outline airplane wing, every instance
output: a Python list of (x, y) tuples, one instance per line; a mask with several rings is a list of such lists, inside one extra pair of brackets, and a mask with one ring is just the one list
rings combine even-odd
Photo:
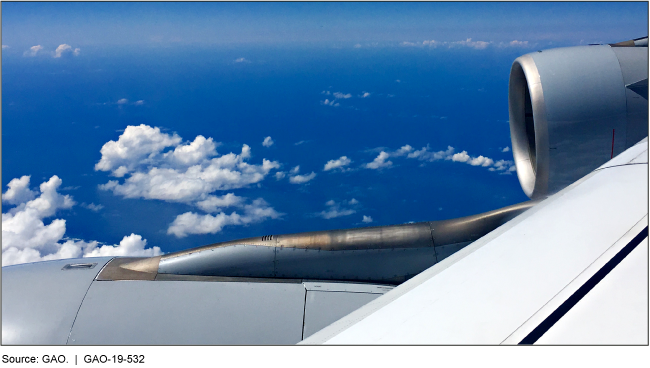
[(149, 344), (309, 344), (469, 344), (592, 343), (647, 344), (648, 105), (647, 96), (648, 61), (647, 38), (614, 44), (543, 50), (515, 59), (510, 76), (509, 101), (512, 148), (520, 182), (530, 201), (481, 214), (456, 219), (389, 226), (254, 237), (210, 245), (150, 258), (111, 257), (52, 261), (2, 267), (2, 344), (138, 345)]
[(648, 144), (647, 138), (595, 171), (465, 248), (302, 342), (310, 344), (648, 344)]

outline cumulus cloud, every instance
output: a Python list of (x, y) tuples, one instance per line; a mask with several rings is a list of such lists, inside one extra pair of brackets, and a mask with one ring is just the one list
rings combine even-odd
[(117, 102), (118, 105), (123, 105), (128, 103), (128, 99), (124, 98), (120, 99)]
[[(60, 219), (53, 219), (47, 226), (43, 220), (53, 216), (59, 211), (73, 207), (75, 203), (71, 196), (58, 194), (58, 189), (63, 181), (55, 175), (39, 186), (40, 192), (38, 197), (23, 194), (29, 189), (29, 176), (25, 176), (19, 179), (14, 179), (9, 183), (14, 183), (3, 195), (3, 201), (17, 206), (2, 214), (2, 266), (7, 265), (56, 259), (113, 255), (150, 256), (162, 254), (159, 247), (145, 249), (146, 241), (136, 234), (124, 238), (119, 245), (103, 245), (96, 241), (87, 242), (83, 240), (64, 238), (66, 227), (66, 220)], [(22, 196), (15, 195), (22, 192)]]
[(245, 200), (245, 198), (234, 195), (234, 193), (229, 193), (220, 197), (218, 196), (210, 195), (205, 200), (197, 202), (196, 205), (201, 209), (206, 212), (214, 213), (215, 212), (222, 212), (222, 208), (241, 205)]
[(371, 93), (363, 91), (361, 95), (358, 96), (361, 98), (365, 98), (370, 97)]
[(135, 102), (134, 105), (139, 106), (144, 105), (144, 100), (139, 100)]
[(451, 156), (451, 160), (455, 162), (467, 162), (470, 160), (470, 156), (468, 155), (466, 151), (462, 151), (462, 152), (454, 154)]
[(347, 201), (337, 202), (330, 200), (325, 203), (326, 209), (316, 214), (316, 215), (325, 219), (330, 219), (338, 217), (347, 216), (356, 213), (356, 210), (349, 206), (356, 207), (360, 202), (353, 198), (353, 199)]
[(273, 145), (274, 143), (274, 142), (270, 136), (268, 136), (263, 140), (262, 145), (265, 147), (269, 147)]
[(9, 48), (9, 46), (8, 45), (4, 45), (3, 43), (2, 48), (3, 49)]
[(296, 175), (292, 176), (289, 178), (289, 182), (293, 184), (303, 184), (308, 182), (315, 178), (316, 174), (317, 173), (311, 172), (310, 174), (306, 175)]
[[(177, 146), (182, 140), (176, 133), (172, 136), (161, 132), (158, 127), (153, 128), (143, 124), (139, 126), (127, 126), (123, 134), (119, 137), (118, 141), (110, 141), (103, 145), (100, 152), (102, 156), (100, 160), (95, 166), (95, 171), (112, 171), (114, 176), (122, 177), (127, 172), (132, 171), (148, 159), (156, 157), (164, 149), (171, 146)], [(121, 167), (123, 167), (121, 175), (116, 175), (115, 171)]]
[(280, 180), (284, 178), (286, 175), (286, 173), (284, 172), (279, 171), (275, 173), (276, 180)]
[(500, 172), (500, 174), (510, 175), (511, 173), (516, 171), (516, 167), (513, 160), (498, 160), (487, 170), (491, 171), (495, 171)]
[(504, 153), (506, 152), (509, 152), (510, 151), (510, 147), (508, 146), (507, 146), (500, 151)]
[[(423, 149), (411, 152), (410, 152), (407, 157), (417, 159), (421, 161), (427, 161), (431, 162), (441, 160), (446, 160), (454, 162), (466, 163), (473, 166), (479, 166), (489, 168), (489, 171), (504, 171), (509, 173), (514, 165), (513, 161), (500, 160), (496, 162), (492, 159), (481, 155), (477, 156), (470, 156), (467, 151), (455, 152), (454, 148), (450, 146), (444, 151), (439, 151), (435, 152), (430, 150), (429, 146), (421, 148)], [(503, 152), (507, 152), (508, 150), (503, 149)]]
[(509, 45), (512, 47), (524, 47), (528, 46), (528, 41), (522, 41), (514, 40), (509, 43)]
[(449, 47), (459, 46), (463, 46), (472, 48), (477, 49), (483, 49), (487, 48), (487, 46), (491, 44), (491, 42), (481, 41), (472, 41), (471, 37), (466, 39), (467, 40), (461, 41), (451, 42)]
[(392, 161), (388, 161), (386, 160), (390, 157), (388, 153), (381, 151), (379, 155), (371, 162), (366, 164), (364, 167), (370, 169), (381, 169), (390, 167), (393, 164)]
[[(108, 141), (101, 150), (102, 157), (95, 167), (96, 171), (106, 171), (118, 178), (126, 178), (121, 182), (117, 180), (111, 180), (99, 186), (101, 190), (109, 191), (118, 196), (183, 203), (192, 205), (208, 213), (217, 213), (217, 218), (232, 218), (228, 224), (234, 225), (251, 223), (245, 219), (234, 221), (239, 215), (236, 211), (228, 215), (223, 213), (223, 208), (234, 207), (251, 211), (255, 203), (259, 204), (263, 200), (247, 204), (248, 200), (230, 193), (220, 196), (214, 192), (237, 189), (261, 182), (271, 171), (280, 167), (279, 162), (262, 159), (262, 164), (251, 164), (247, 162), (251, 157), (251, 148), (244, 143), (239, 154), (231, 153), (219, 155), (216, 149), (219, 144), (212, 139), (199, 135), (191, 142), (183, 142), (181, 137), (176, 134), (162, 133), (158, 127), (153, 128), (145, 125), (127, 127), (117, 141)], [(208, 217), (196, 214), (192, 215), (188, 213), (169, 228), (182, 229), (185, 219), (198, 216), (207, 221)], [(195, 234), (199, 230), (170, 230), (170, 234)], [(285, 173), (276, 173), (276, 180), (284, 177)], [(278, 214), (266, 204), (267, 212)]]
[(334, 92), (333, 95), (335, 98), (340, 99), (347, 99), (352, 97), (352, 95), (350, 93), (346, 94), (339, 92)]
[(413, 158), (417, 159), (421, 161), (427, 161), (431, 162), (436, 161), (443, 159), (451, 159), (451, 157), (454, 153), (454, 147), (448, 146), (447, 150), (443, 151), (431, 151), (428, 145), (419, 150), (414, 151), (409, 153), (407, 157), (409, 158)]
[(274, 219), (278, 218), (282, 215), (271, 208), (263, 199), (259, 198), (251, 203), (242, 207), (242, 214), (235, 212), (228, 214), (221, 212), (216, 215), (202, 215), (192, 212), (184, 213), (176, 217), (167, 230), (167, 234), (172, 234), (180, 238), (184, 237), (190, 234), (214, 234), (220, 232), (225, 226), (242, 225), (246, 225), (263, 221), (269, 218)]
[(233, 61), (236, 63), (249, 63), (251, 62), (243, 57), (241, 57)]
[(20, 178), (15, 178), (10, 181), (7, 185), (9, 189), (4, 193), (2, 195), (2, 202), (8, 203), (12, 205), (17, 205), (31, 200), (35, 198), (37, 192), (33, 191), (29, 189), (30, 176), (23, 176)]
[(329, 160), (325, 165), (323, 171), (328, 171), (332, 170), (337, 169), (345, 170), (345, 166), (347, 166), (352, 162), (349, 158), (345, 156), (341, 156), (339, 159), (333, 160)]
[(37, 45), (30, 47), (30, 49), (24, 52), (23, 55), (29, 57), (35, 57), (38, 53), (39, 51), (43, 49), (44, 48), (40, 45)]
[(475, 157), (469, 160), (468, 163), (473, 166), (491, 167), (494, 162), (491, 158), (488, 158), (481, 155), (477, 156), (479, 157)]
[(105, 245), (97, 247), (89, 247), (84, 254), (85, 257), (124, 256), (151, 257), (161, 255), (162, 253), (159, 247), (155, 246), (152, 248), (146, 248), (147, 240), (142, 238), (142, 236), (132, 233), (132, 234), (123, 238), (118, 245)]
[(362, 222), (365, 223), (369, 223), (373, 222), (373, 220), (371, 216), (367, 216), (363, 215), (363, 217)]
[(73, 52), (73, 50), (71, 46), (67, 44), (60, 44), (56, 49), (53, 56), (55, 58), (60, 58), (64, 52)]

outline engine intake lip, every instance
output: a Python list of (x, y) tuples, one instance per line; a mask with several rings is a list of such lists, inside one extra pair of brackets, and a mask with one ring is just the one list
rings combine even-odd
[(534, 199), (545, 195), (548, 189), (549, 157), (548, 130), (546, 109), (540, 75), (532, 56), (524, 55), (515, 60), (511, 69), (509, 84), (509, 113), (512, 148), (518, 177), (523, 190), (528, 197)]

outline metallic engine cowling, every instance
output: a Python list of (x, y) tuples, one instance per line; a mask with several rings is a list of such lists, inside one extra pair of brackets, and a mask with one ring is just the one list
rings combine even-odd
[(509, 110), (512, 147), (518, 176), (523, 190), (531, 198), (539, 198), (556, 192), (576, 181), (648, 135), (648, 103), (647, 99), (648, 51), (646, 42), (645, 47), (629, 47), (613, 45), (599, 45), (562, 48), (540, 51), (524, 55), (515, 60), (511, 69), (509, 85)]

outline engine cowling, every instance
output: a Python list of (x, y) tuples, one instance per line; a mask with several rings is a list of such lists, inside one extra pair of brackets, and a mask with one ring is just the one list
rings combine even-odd
[(509, 109), (512, 146), (518, 177), (523, 190), (531, 198), (540, 198), (558, 191), (574, 182), (633, 145), (648, 135), (648, 57), (647, 38), (610, 45), (597, 45), (562, 48), (540, 51), (524, 55), (515, 60), (511, 69), (509, 85)]

